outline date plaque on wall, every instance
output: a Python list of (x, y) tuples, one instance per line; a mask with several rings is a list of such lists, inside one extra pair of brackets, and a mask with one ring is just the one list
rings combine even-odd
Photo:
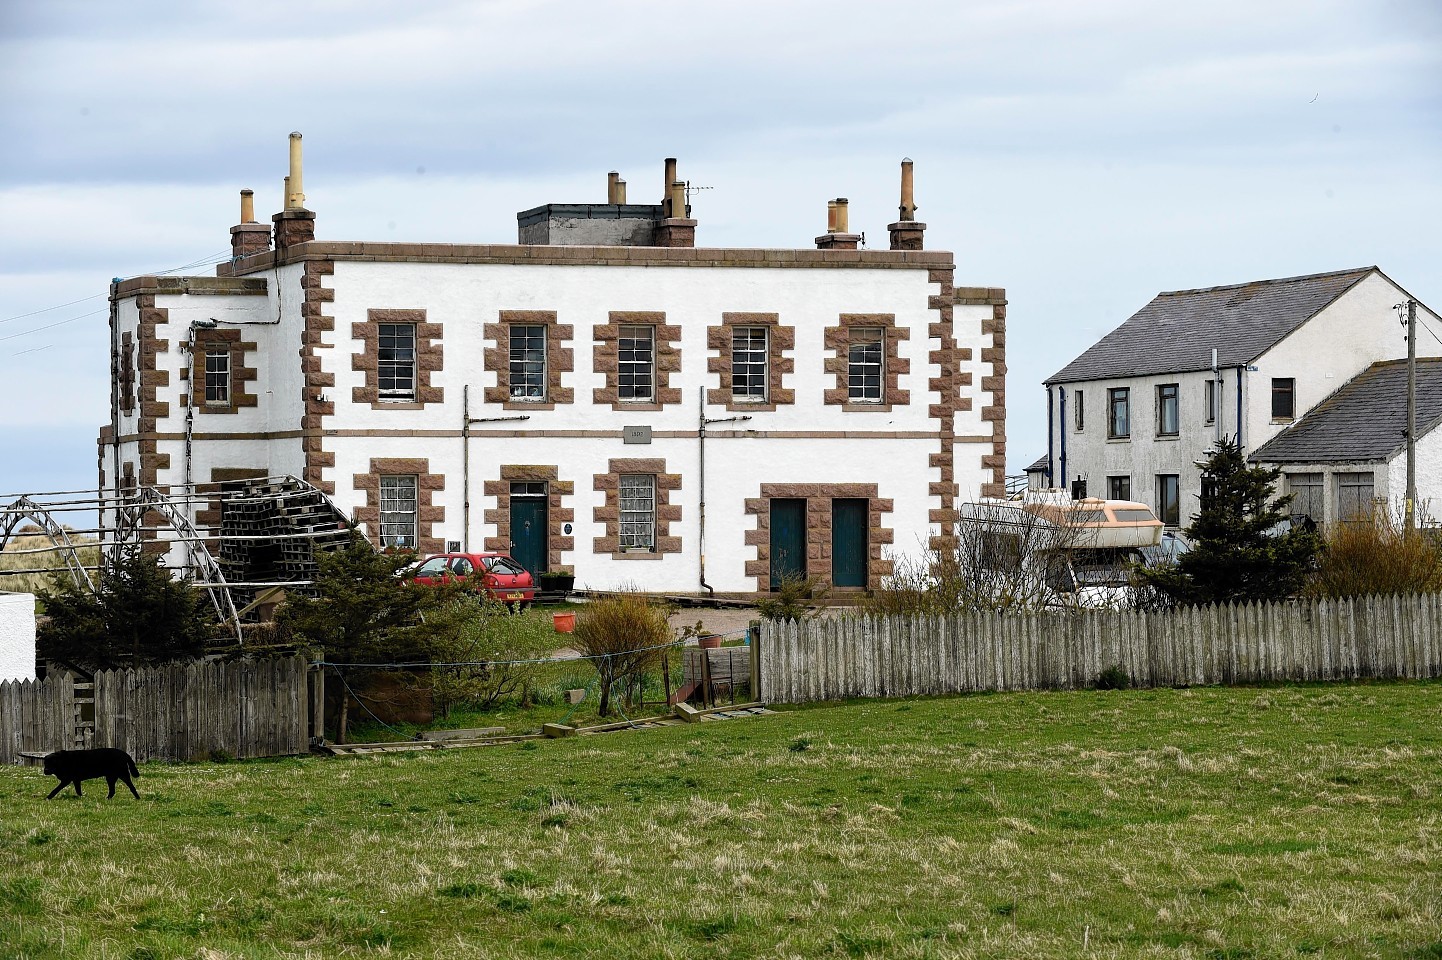
[(650, 425), (623, 427), (623, 444), (651, 444), (652, 432)]

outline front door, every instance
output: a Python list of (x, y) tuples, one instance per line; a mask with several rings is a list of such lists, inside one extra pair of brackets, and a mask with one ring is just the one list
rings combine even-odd
[(512, 545), (510, 554), (523, 567), (535, 577), (548, 570), (547, 520), (547, 501), (544, 483), (512, 483), (510, 517)]
[(867, 535), (868, 511), (868, 500), (845, 498), (832, 500), (832, 582), (835, 587), (865, 587), (867, 583), (868, 540)]
[(771, 499), (770, 504), (770, 589), (774, 591), (778, 589), (783, 578), (787, 576), (806, 577), (806, 501), (802, 499)]

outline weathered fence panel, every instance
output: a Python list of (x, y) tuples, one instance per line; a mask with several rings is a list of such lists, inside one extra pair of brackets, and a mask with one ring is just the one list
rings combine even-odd
[(944, 617), (867, 619), (841, 618), (763, 626), (760, 656), (763, 690), (772, 702), (803, 702), (855, 697), (879, 697), (962, 692), (1078, 688), (1094, 684), (1102, 670), (1119, 665), (1139, 687), (1320, 680), (1427, 678), (1442, 676), (1442, 594), (1212, 607), (1157, 613), (1093, 610), (1009, 614), (970, 612)]
[(154, 759), (200, 760), (215, 755), (245, 758), (301, 754), (308, 751), (311, 705), (308, 695), (309, 664), (303, 657), (249, 661), (201, 661), (130, 670), (100, 671), (94, 677), (94, 727), (81, 719), (76, 705), (75, 676), (60, 673), (41, 681), (0, 683), (0, 763), (17, 763), (25, 752), (47, 753), (56, 750), (91, 746), (123, 748), (139, 762)]

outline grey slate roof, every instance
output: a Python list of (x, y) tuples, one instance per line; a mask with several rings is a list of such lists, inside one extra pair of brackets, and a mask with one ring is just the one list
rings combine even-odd
[(1337, 272), (1200, 289), (1159, 293), (1151, 302), (1045, 382), (1049, 384), (1210, 369), (1212, 348), (1217, 348), (1220, 366), (1231, 367), (1250, 363), (1377, 268), (1373, 266)]
[(1048, 456), (1044, 454), (1024, 469), (1024, 472), (1031, 472), (1046, 471), (1048, 464)]
[[(1304, 415), (1297, 423), (1255, 451), (1249, 459), (1273, 463), (1321, 463), (1388, 460), (1405, 446), (1407, 365), (1405, 360), (1375, 363)], [(1442, 423), (1442, 359), (1417, 359), (1417, 433), (1419, 438)]]

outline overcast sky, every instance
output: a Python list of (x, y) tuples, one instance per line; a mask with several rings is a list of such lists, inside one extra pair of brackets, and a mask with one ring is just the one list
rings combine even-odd
[(1017, 472), (1045, 449), (1044, 379), (1160, 292), (1376, 264), (1431, 308), (1442, 311), (1442, 5), (1434, 0), (1212, 0), (1202, 3), (1106, 0), (727, 2), (589, 0), (218, 2), (2, 0), (0, 25), (0, 494), (94, 486), (96, 431), (108, 418), (106, 296), (109, 279), (227, 258), (240, 188), (255, 188), (259, 220), (278, 209), (290, 130), (305, 132), (305, 189), (320, 239), (514, 243), (516, 211), (542, 203), (603, 201), (606, 171), (620, 169), (635, 202), (659, 200), (662, 157), (679, 156), (681, 176), (712, 188), (693, 198), (699, 246), (808, 247), (824, 229), (827, 198), (849, 196), (852, 228), (882, 249), (897, 205), (898, 160), (912, 157), (927, 248), (955, 251), (958, 285), (1005, 286), (1009, 297), (1009, 471)]

